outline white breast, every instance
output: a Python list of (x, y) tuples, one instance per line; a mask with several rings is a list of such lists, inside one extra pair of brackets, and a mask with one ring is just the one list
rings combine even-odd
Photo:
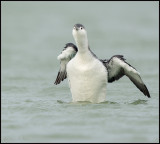
[(80, 101), (89, 101), (95, 103), (97, 103), (105, 101), (106, 95), (107, 74), (107, 73), (106, 69), (101, 62), (90, 54), (86, 56), (77, 54), (68, 64), (67, 67), (67, 76), (69, 81), (70, 89), (72, 94), (72, 98), (73, 102)]

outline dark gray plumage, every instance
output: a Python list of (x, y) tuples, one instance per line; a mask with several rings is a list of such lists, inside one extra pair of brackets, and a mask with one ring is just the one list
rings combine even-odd
[(76, 52), (78, 51), (77, 47), (72, 43), (67, 43), (62, 52), (68, 48), (68, 47), (72, 47)]
[[(116, 55), (112, 56), (109, 60), (101, 60), (106, 68), (108, 72), (108, 82), (110, 83), (116, 81), (114, 80), (118, 80), (125, 75), (130, 79), (141, 92), (143, 92), (144, 95), (150, 98), (150, 94), (146, 86), (143, 82), (139, 74), (135, 68), (125, 61), (125, 60), (122, 55)], [(117, 63), (117, 59), (114, 58), (118, 58), (119, 60)]]
[(80, 28), (80, 27), (85, 29), (85, 27), (81, 24), (76, 24), (75, 23), (74, 28)]

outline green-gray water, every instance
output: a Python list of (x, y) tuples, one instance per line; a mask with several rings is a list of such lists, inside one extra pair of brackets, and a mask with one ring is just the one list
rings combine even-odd
[[(159, 101), (159, 78), (158, 41), (158, 30), (159, 2), (154, 1), (152, 2), (6, 2), (1, 2), (2, 14), (2, 48), (1, 52), (2, 60), (1, 100), (1, 142), (159, 142)], [(72, 103), (70, 91), (66, 80), (58, 86), (54, 85), (54, 81), (57, 75), (59, 68), (59, 62), (57, 58), (64, 46), (68, 42), (74, 42), (71, 31), (75, 23), (82, 23), (87, 29), (90, 47), (99, 58), (107, 59), (116, 54), (123, 54), (127, 61), (139, 71), (144, 82), (147, 86), (152, 97), (149, 99), (140, 92), (126, 76), (118, 81), (107, 85), (107, 101), (99, 104), (93, 104), (85, 102)]]

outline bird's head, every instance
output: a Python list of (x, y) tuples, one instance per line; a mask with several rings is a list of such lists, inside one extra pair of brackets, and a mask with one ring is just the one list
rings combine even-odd
[(82, 46), (87, 44), (88, 46), (87, 32), (85, 29), (85, 27), (81, 24), (75, 24), (72, 31), (73, 36), (77, 45), (81, 45)]

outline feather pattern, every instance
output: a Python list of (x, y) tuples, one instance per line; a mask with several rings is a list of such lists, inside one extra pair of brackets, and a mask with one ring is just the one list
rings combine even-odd
[(145, 96), (150, 97), (149, 91), (148, 90), (146, 86), (143, 82), (140, 76), (140, 74), (135, 68), (125, 61), (124, 57), (121, 55), (116, 55), (112, 56), (109, 60), (101, 60), (106, 68), (108, 72), (108, 82), (110, 83), (116, 81), (114, 80), (118, 80), (125, 75), (132, 81), (135, 85)]
[(59, 61), (60, 59), (60, 68), (58, 73), (54, 84), (56, 84), (56, 85), (60, 83), (62, 81), (67, 78), (67, 74), (66, 67), (68, 63), (76, 54), (78, 50), (76, 46), (75, 45), (71, 43), (67, 43), (60, 55), (56, 58), (58, 58)]

